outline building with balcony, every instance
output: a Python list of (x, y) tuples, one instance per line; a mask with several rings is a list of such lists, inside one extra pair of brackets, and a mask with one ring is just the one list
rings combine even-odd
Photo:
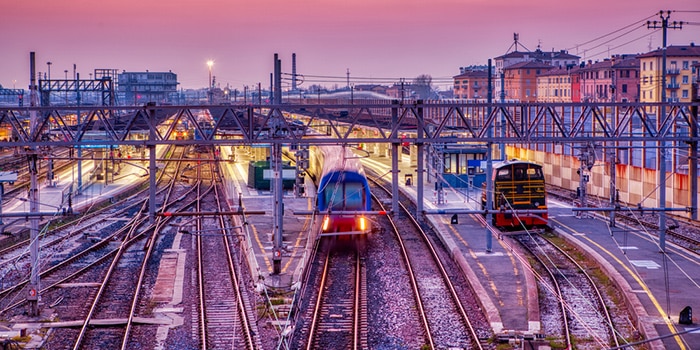
[[(510, 52), (504, 55), (495, 58), (495, 68), (497, 77), (495, 79), (494, 89), (495, 91), (494, 96), (499, 96), (502, 89), (502, 80), (506, 76), (500, 77), (507, 67), (520, 63), (527, 62), (538, 62), (546, 64), (554, 68), (571, 68), (579, 65), (580, 57), (570, 54), (565, 50), (546, 52), (540, 50), (539, 48), (533, 52), (519, 52), (516, 45), (516, 51)], [(508, 99), (513, 98), (506, 95), (505, 98)]]
[(177, 98), (177, 89), (178, 83), (176, 74), (171, 72), (151, 72), (147, 71), (143, 72), (128, 72), (124, 71), (118, 75), (118, 82), (117, 91), (120, 96), (121, 103), (127, 105), (138, 105), (150, 102), (155, 102), (160, 104), (167, 103), (173, 103)]
[(666, 49), (666, 78), (665, 85), (662, 89), (663, 81), (662, 63), (663, 51), (661, 48), (638, 56), (640, 67), (640, 102), (661, 102), (662, 98), (662, 90), (664, 88), (667, 102), (691, 102), (693, 69), (694, 65), (700, 62), (700, 48), (691, 43), (689, 46), (668, 46)]
[(460, 75), (453, 76), (454, 83), (453, 88), (453, 97), (456, 99), (486, 99), (488, 96), (488, 71), (478, 70), (461, 69)]

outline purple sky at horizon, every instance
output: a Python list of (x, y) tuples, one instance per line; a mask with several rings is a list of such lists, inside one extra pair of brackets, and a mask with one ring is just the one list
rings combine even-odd
[(291, 55), (297, 53), (297, 73), (304, 75), (304, 88), (312, 84), (345, 86), (346, 69), (350, 71), (350, 79), (357, 84), (373, 82), (388, 84), (401, 78), (411, 80), (422, 73), (432, 75), (435, 85), (443, 89), (451, 86), (451, 77), (458, 74), (460, 66), (485, 65), (488, 59), (505, 54), (513, 42), (513, 33), (519, 33), (520, 43), (530, 50), (566, 50), (586, 60), (600, 60), (614, 53), (639, 53), (662, 46), (662, 32), (646, 28), (646, 20), (659, 20), (658, 10), (673, 10), (671, 21), (687, 21), (682, 30), (668, 30), (668, 45), (700, 44), (700, 4), (697, 0), (577, 1), (543, 0), (352, 0), (204, 0), (198, 1), (176, 0), (102, 0), (33, 0), (6, 3), (0, 16), (0, 31), (5, 33), (0, 54), (0, 86), (26, 89), (29, 83), (29, 51), (36, 51), (37, 71), (46, 72), (50, 60), (52, 79), (72, 78), (74, 63), (83, 80), (95, 69), (104, 68), (131, 71), (171, 71), (177, 74), (181, 88), (204, 88), (208, 80), (207, 60), (214, 60), (212, 71), (218, 84), (242, 90), (244, 85), (268, 87), (273, 65), (273, 53), (279, 53), (284, 73), (291, 73)]

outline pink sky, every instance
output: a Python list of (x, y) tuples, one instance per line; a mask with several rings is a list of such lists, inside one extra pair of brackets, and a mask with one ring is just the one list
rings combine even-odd
[[(403, 78), (410, 80), (420, 74), (429, 74), (441, 89), (450, 86), (449, 79), (459, 73), (459, 66), (486, 64), (487, 59), (505, 54), (512, 42), (514, 32), (519, 33), (521, 44), (534, 51), (539, 43), (544, 51), (570, 49), (570, 53), (593, 60), (606, 58), (608, 47), (611, 53), (638, 53), (647, 51), (650, 44), (654, 49), (661, 46), (662, 35), (644, 27), (607, 44), (601, 44), (616, 35), (585, 45), (579, 45), (647, 18), (659, 20), (658, 10), (675, 10), (670, 19), (695, 23), (669, 32), (668, 45), (688, 45), (692, 40), (700, 45), (700, 1), (694, 0), (590, 0), (586, 1), (548, 0), (333, 0), (65, 0), (5, 1), (0, 14), (0, 32), (4, 33), (0, 53), (0, 85), (27, 89), (29, 82), (29, 51), (36, 52), (38, 71), (45, 72), (50, 60), (52, 78), (65, 78), (64, 69), (71, 78), (74, 62), (83, 79), (96, 68), (111, 68), (130, 71), (172, 71), (177, 74), (182, 88), (206, 87), (208, 76), (207, 60), (214, 59), (213, 74), (219, 84), (241, 89), (245, 85), (269, 84), (269, 75), (273, 68), (273, 53), (279, 53), (283, 72), (291, 73), (291, 55), (296, 52), (298, 74), (344, 77), (348, 68), (352, 77), (373, 78), (382, 83)], [(644, 37), (620, 48), (615, 47), (640, 37)]]

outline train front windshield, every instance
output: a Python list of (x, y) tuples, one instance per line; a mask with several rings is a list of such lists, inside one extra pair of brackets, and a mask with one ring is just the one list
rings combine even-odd
[(527, 165), (521, 166), (516, 166), (511, 167), (506, 167), (499, 169), (496, 176), (496, 180), (500, 181), (525, 180), (543, 180), (544, 178), (541, 167), (528, 167)]
[(361, 183), (340, 183), (337, 187), (333, 186), (329, 186), (324, 192), (326, 203), (329, 203), (330, 210), (341, 211), (363, 210), (363, 189)]

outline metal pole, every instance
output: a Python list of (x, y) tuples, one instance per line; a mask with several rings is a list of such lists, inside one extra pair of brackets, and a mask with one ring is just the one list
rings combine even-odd
[[(78, 157), (77, 166), (77, 183), (76, 194), (81, 194), (83, 186), (82, 179), (82, 149), (80, 145), (76, 145), (77, 149), (77, 159)], [(75, 79), (74, 81), (76, 93), (76, 100), (77, 106), (80, 106), (81, 98), (79, 88), (79, 73), (75, 73), (75, 64), (74, 67), (74, 73)], [(78, 107), (76, 114), (76, 120), (78, 126), (82, 123), (81, 118), (81, 113)]]
[[(698, 221), (697, 199), (698, 189), (698, 173), (697, 169), (698, 165), (698, 141), (693, 141), (688, 143), (689, 151), (689, 171), (690, 185), (689, 202), (692, 209), (691, 216), (692, 220)], [(698, 120), (698, 106), (696, 105), (691, 106), (691, 114), (690, 133), (694, 140), (696, 140), (698, 136), (698, 128), (697, 124)], [(696, 103), (700, 102), (700, 98), (698, 98), (698, 83), (694, 83), (691, 90), (692, 101)]]
[[(490, 211), (493, 209), (494, 189), (493, 178), (492, 180), (493, 167), (492, 142), (488, 142), (487, 145), (486, 157), (487, 161), (486, 168), (486, 209), (489, 210), (486, 216), (486, 224), (490, 226), (493, 222), (493, 215)], [(492, 109), (491, 105), (493, 99), (492, 84), (492, 60), (488, 58), (488, 73), (487, 75), (488, 79), (487, 99), (489, 107), (487, 108), (487, 112), (490, 116)], [(486, 252), (492, 252), (492, 233), (487, 225), (486, 231)], [(493, 127), (489, 126), (487, 134), (490, 139), (493, 135)], [(502, 91), (503, 89), (503, 81), (501, 81)]]
[[(666, 110), (666, 66), (667, 44), (667, 35), (668, 19), (670, 15), (670, 11), (664, 18), (663, 11), (659, 13), (662, 20), (662, 69), (661, 92), (661, 109), (657, 121), (660, 125), (665, 118)], [(660, 141), (659, 148), (659, 206), (661, 209), (665, 208), (666, 202), (666, 150), (664, 141)], [(665, 252), (666, 218), (665, 212), (661, 211), (659, 214), (659, 226), (660, 248), (661, 252)]]
[[(4, 223), (2, 220), (2, 197), (4, 193), (4, 185), (1, 181), (0, 184), (0, 234), (4, 233)], [(2, 287), (1, 285), (0, 288)]]
[[(400, 169), (399, 171), (399, 150), (400, 144), (395, 142), (394, 141), (391, 145), (392, 173), (392, 212), (395, 218), (396, 216), (397, 218), (399, 211), (398, 199), (399, 195), (399, 188), (398, 186)], [(392, 103), (391, 115), (392, 121), (392, 131), (396, 125), (398, 121), (398, 108), (399, 100), (393, 100)], [(395, 131), (391, 136), (392, 139), (396, 139), (398, 137)]]
[[(156, 164), (156, 148), (155, 144), (156, 140), (156, 131), (154, 128), (150, 128), (148, 150), (149, 148), (149, 224), (155, 224), (156, 200), (156, 175), (157, 171)], [(149, 117), (151, 121), (151, 125), (156, 125), (156, 117), (155, 102), (148, 102), (148, 108)]]
[(273, 258), (273, 274), (281, 274), (281, 255), (283, 239), (283, 182), (281, 160), (282, 152), (280, 143), (274, 143), (273, 146), (272, 158), (273, 166), (273, 195), (274, 199), (273, 208), (273, 212), (274, 228), (273, 233), (274, 237)]
[[(666, 69), (667, 47), (667, 31), (669, 27), (669, 20), (671, 11), (660, 11), (659, 15), (661, 19), (662, 39), (662, 53), (661, 92), (661, 102), (659, 115), (656, 122), (661, 126), (666, 116), (666, 105), (668, 101), (666, 99)], [(659, 178), (659, 205), (661, 209), (665, 208), (666, 202), (666, 143), (663, 141), (658, 141), (659, 167), (658, 166)], [(663, 211), (659, 214), (659, 228), (660, 246), (661, 252), (665, 252), (666, 217)], [(647, 26), (651, 29), (658, 29), (656, 21), (652, 22), (648, 21)], [(682, 29), (682, 23), (673, 22), (672, 29)]]
[[(500, 75), (501, 88), (500, 95), (500, 103), (505, 103), (505, 90), (504, 85), (505, 75), (504, 66), (501, 70)], [(500, 132), (499, 131), (501, 137), (505, 137), (505, 115), (501, 112), (500, 124), (499, 128)], [(500, 143), (499, 152), (500, 153), (499, 158), (502, 160), (506, 160), (505, 151), (505, 143)], [(489, 78), (489, 84), (491, 84), (491, 78)], [(491, 93), (491, 88), (489, 88), (489, 93)], [(489, 77), (491, 73), (489, 69)]]
[[(280, 143), (275, 142), (272, 149), (271, 160), (273, 168), (273, 195), (274, 199), (273, 208), (274, 208), (273, 215), (274, 227), (273, 234), (274, 238), (273, 255), (273, 274), (281, 274), (281, 255), (283, 239), (283, 218), (284, 214), (283, 199), (282, 153), (282, 147)], [(278, 59), (278, 54), (274, 54), (274, 104), (280, 105), (282, 100), (281, 87), (281, 60)], [(273, 137), (279, 137), (285, 135), (273, 135)]]
[[(610, 187), (609, 191), (610, 201), (610, 207), (616, 207), (616, 159), (614, 151), (611, 152), (610, 167)], [(611, 211), (610, 213), (609, 226), (612, 227), (616, 227), (615, 212)]]
[[(29, 309), (29, 316), (38, 316), (39, 312), (38, 303), (40, 298), (39, 294), (40, 288), (39, 263), (39, 217), (34, 215), (38, 212), (39, 194), (37, 184), (37, 176), (38, 174), (36, 149), (32, 148), (27, 151), (28, 168), (30, 175), (30, 188), (28, 196), (31, 217), (30, 222), (30, 255), (31, 267), (27, 298)], [(35, 108), (37, 97), (37, 88), (35, 78), (35, 53), (30, 51), (30, 82), (30, 106)], [(30, 134), (34, 135), (37, 130), (38, 123), (37, 118), (36, 111), (30, 111)]]
[(417, 209), (416, 216), (419, 220), (423, 220), (424, 182), (424, 155), (423, 132), (424, 125), (425, 125), (423, 117), (423, 100), (417, 100), (417, 116), (418, 120), (416, 145), (417, 149), (417, 177), (416, 181), (417, 185)]

